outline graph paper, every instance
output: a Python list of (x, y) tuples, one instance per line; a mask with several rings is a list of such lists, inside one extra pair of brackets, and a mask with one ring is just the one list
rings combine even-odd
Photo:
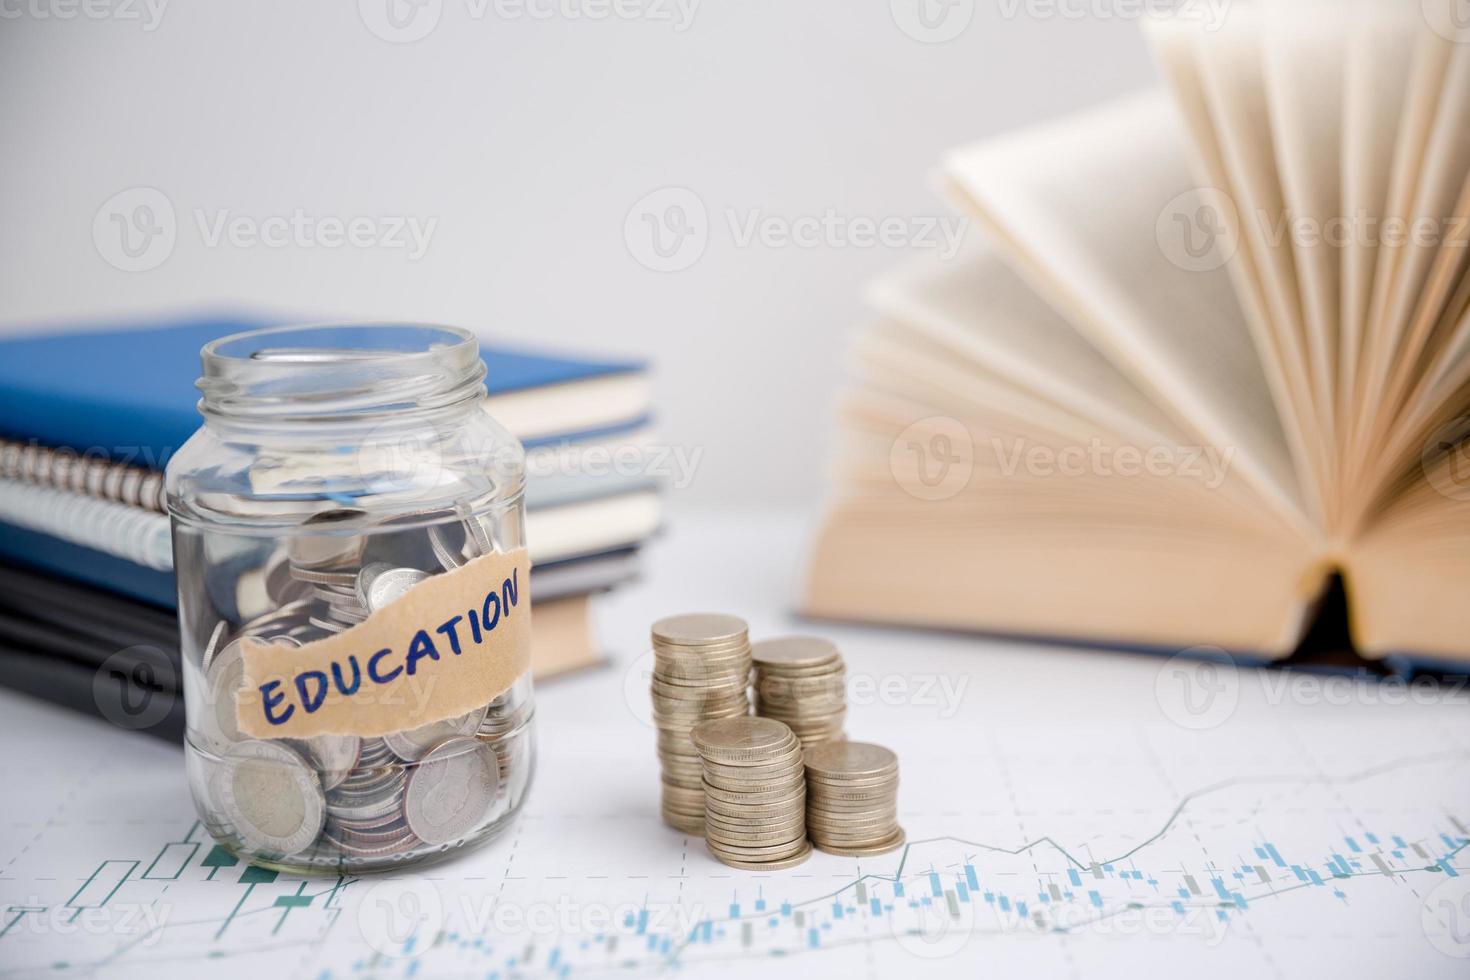
[(849, 728), (894, 747), (903, 762), (900, 812), (909, 843), (887, 856), (858, 859), (817, 855), (795, 870), (758, 875), (718, 865), (695, 839), (660, 825), (652, 733), (641, 705), (637, 658), (551, 689), (541, 698), (539, 776), (525, 815), (504, 837), (476, 852), (411, 873), (360, 878), (299, 878), (244, 866), (210, 842), (188, 804), (179, 752), (151, 742), (99, 753), (99, 731), (33, 702), (4, 696), (8, 750), (0, 767), (6, 793), (0, 909), (0, 976), (529, 977), (603, 976), (878, 977), (1026, 972), (1036, 975), (1464, 976), (1469, 961), (1470, 713), (1443, 690), (1432, 704), (1380, 704), (1383, 688), (1342, 687), (1336, 707), (1254, 671), (1232, 673), (1230, 717), (1182, 716), (1161, 693), (1172, 684), (1166, 663), (1149, 658), (1065, 657), (1067, 684), (994, 680), (995, 664), (941, 653), (887, 680), (892, 690), (855, 706)]

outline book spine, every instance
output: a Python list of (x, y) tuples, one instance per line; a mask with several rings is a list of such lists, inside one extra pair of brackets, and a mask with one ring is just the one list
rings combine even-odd
[(163, 472), (82, 454), (68, 448), (54, 448), (31, 442), (0, 439), (0, 478), (58, 489), (95, 498), (146, 509), (161, 514), (166, 513)]

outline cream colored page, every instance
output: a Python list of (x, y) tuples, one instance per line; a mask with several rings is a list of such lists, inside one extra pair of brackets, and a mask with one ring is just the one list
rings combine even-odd
[(1274, 237), (1285, 234), (1293, 254), (1315, 402), (1324, 437), (1332, 440), (1335, 428), (1340, 276), (1340, 247), (1333, 238), (1340, 226), (1342, 107), (1346, 52), (1345, 20), (1329, 15), (1319, 2), (1273, 7), (1267, 19), (1263, 50), (1268, 110), (1285, 208), (1281, 215), (1270, 216), (1268, 233)]
[(1085, 418), (1091, 418), (1126, 439), (1176, 445), (1187, 439), (1179, 427), (1088, 341), (1050, 307), (985, 244), (971, 240), (957, 256), (947, 261), (931, 253), (878, 280), (868, 291), (869, 301), (879, 312), (942, 345)]
[(1414, 43), (1413, 23), (1401, 8), (1378, 4), (1358, 4), (1350, 24), (1345, 80), (1341, 214), (1352, 219), (1353, 234), (1343, 249), (1338, 412), (1345, 416), (1355, 392), (1366, 327), (1373, 294), (1380, 236), (1369, 232), (1380, 227), (1386, 210), (1394, 148), (1407, 91)]
[[(1271, 391), (1304, 495), (1317, 511), (1325, 510), (1319, 475), (1322, 448), (1317, 429), (1305, 356), (1293, 332), (1277, 329), (1261, 276), (1257, 242), (1241, 233), (1239, 209), (1224, 208), (1221, 220), (1234, 223), (1230, 238), (1237, 252), (1227, 265), (1248, 322)], [(1176, 18), (1166, 17), (1147, 20), (1147, 33), (1156, 59), (1190, 132), (1189, 147), (1203, 186), (1231, 195), (1232, 184), (1221, 139), (1226, 135), (1215, 127), (1195, 44), (1196, 26)]]
[(1037, 289), (1143, 390), (1208, 444), (1236, 447), (1239, 471), (1268, 503), (1299, 526), (1309, 526), (1282, 429), (1228, 273), (1222, 268), (1195, 268), (1167, 234), (1171, 201), (1195, 189), (1177, 117), (1164, 94), (1150, 93), (950, 154), (944, 170), (955, 188), (993, 230)]
[(1384, 321), (1377, 326), (1394, 358), (1417, 355), (1417, 351), (1403, 351), (1400, 346), (1405, 337), (1405, 331), (1426, 290), (1433, 265), (1443, 249), (1451, 249), (1459, 253), (1465, 249), (1464, 231), (1452, 219), (1470, 171), (1470, 45), (1450, 45), (1449, 59), (1416, 184), (1416, 191), (1407, 218), (1434, 230), (1427, 239), (1413, 233), (1401, 250)]

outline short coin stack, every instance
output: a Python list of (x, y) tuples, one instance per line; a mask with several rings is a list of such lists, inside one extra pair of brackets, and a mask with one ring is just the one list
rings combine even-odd
[(826, 853), (845, 856), (866, 856), (884, 853), (901, 845), (906, 837), (897, 820), (898, 759), (889, 749), (867, 743), (835, 741), (812, 746), (805, 753), (807, 800), (807, 830), (815, 846)]
[(788, 727), (776, 720), (754, 717), (737, 717), (700, 723), (690, 734), (702, 760), (705, 801), (705, 837), (710, 852), (725, 865), (748, 870), (779, 870), (801, 864), (809, 855), (812, 847), (806, 836), (804, 771), (801, 744)]
[(838, 649), (831, 642), (817, 637), (791, 636), (760, 641), (752, 647), (755, 675), (756, 715), (781, 721), (790, 727), (805, 747), (842, 737), (846, 713), (845, 667)]
[(736, 616), (698, 613), (668, 617), (652, 625), (652, 642), (655, 660), (651, 684), (654, 722), (658, 730), (657, 748), (662, 770), (662, 817), (669, 826), (689, 834), (705, 833), (705, 794), (700, 756), (689, 736), (692, 728), (704, 721), (746, 716), (749, 711), (749, 684), (751, 657), (747, 624)]

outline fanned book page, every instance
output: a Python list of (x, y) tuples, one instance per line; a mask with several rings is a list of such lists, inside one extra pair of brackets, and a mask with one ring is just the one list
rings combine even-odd
[(1169, 17), (1147, 26), (1168, 91), (1142, 94), (949, 153), (942, 166), (945, 189), (987, 232), (950, 260), (927, 258), (878, 281), (869, 296), (881, 319), (856, 345), (857, 381), (840, 409), (839, 492), (813, 558), (806, 608), (815, 614), (1013, 632), (1130, 646), (1216, 645), (1281, 657), (1295, 649), (1334, 573), (1343, 577), (1354, 644), (1365, 656), (1403, 654), (1429, 661), (1470, 658), (1470, 288), (1470, 33), (1446, 6), (1381, 0), (1238, 3), (1222, 25)]

